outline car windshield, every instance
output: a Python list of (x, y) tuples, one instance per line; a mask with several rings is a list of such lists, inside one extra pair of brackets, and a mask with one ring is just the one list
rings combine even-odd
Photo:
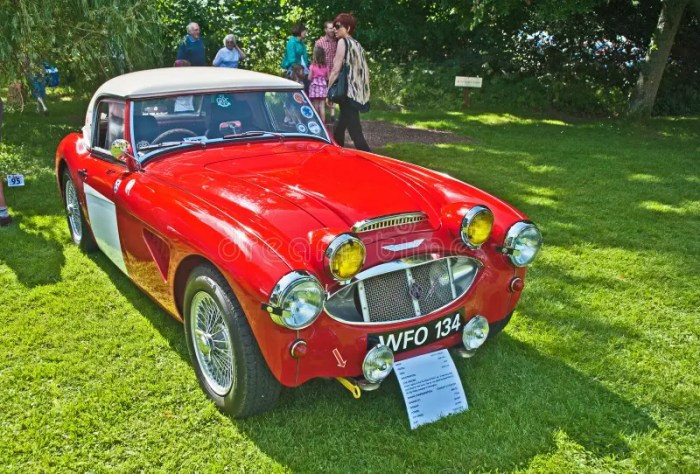
[(264, 138), (272, 136), (282, 139), (286, 137), (308, 137), (330, 141), (326, 130), (306, 96), (301, 91), (262, 91), (258, 92), (223, 92), (204, 94), (194, 94), (154, 99), (134, 100), (132, 110), (132, 145), (139, 157), (156, 150), (186, 144), (200, 144), (214, 141)]

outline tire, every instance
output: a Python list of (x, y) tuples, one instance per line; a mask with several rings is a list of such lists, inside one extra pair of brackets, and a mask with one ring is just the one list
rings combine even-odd
[(62, 177), (63, 201), (68, 225), (72, 240), (83, 252), (91, 252), (98, 249), (89, 226), (86, 221), (80, 204), (78, 198), (78, 194), (68, 169), (64, 169)]
[(488, 339), (494, 338), (506, 327), (510, 320), (514, 312), (510, 312), (505, 318), (495, 322), (489, 326), (489, 330)]
[(224, 277), (215, 269), (207, 264), (195, 268), (188, 278), (184, 298), (184, 321), (187, 346), (200, 386), (220, 410), (235, 418), (244, 418), (267, 411), (276, 405), (282, 387), (272, 374), (262, 355), (245, 315), (240, 305)]

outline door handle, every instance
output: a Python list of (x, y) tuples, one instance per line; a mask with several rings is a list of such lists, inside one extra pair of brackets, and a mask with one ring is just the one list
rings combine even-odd
[(77, 173), (80, 177), (82, 180), (86, 180), (88, 175), (87, 170), (88, 169), (79, 169), (78, 168)]

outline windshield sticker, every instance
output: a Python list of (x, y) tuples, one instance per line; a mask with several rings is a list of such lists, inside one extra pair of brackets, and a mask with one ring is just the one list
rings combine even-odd
[(293, 98), (296, 102), (300, 104), (304, 104), (305, 102), (305, 101), (302, 94), (297, 92), (293, 94)]
[(300, 123), (296, 125), (296, 129), (297, 129), (299, 133), (305, 133), (307, 132), (307, 128), (304, 124)]
[(318, 135), (321, 131), (321, 129), (319, 125), (316, 122), (312, 121), (308, 123), (308, 128), (311, 133)]
[(300, 110), (301, 114), (306, 118), (312, 118), (313, 116), (313, 112), (310, 106), (302, 106)]
[(229, 98), (227, 96), (223, 95), (218, 95), (216, 98), (216, 102), (218, 107), (225, 108), (231, 106), (231, 102)]

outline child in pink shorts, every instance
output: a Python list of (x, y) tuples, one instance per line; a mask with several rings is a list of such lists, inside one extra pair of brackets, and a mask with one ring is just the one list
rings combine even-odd
[(312, 63), (309, 69), (309, 78), (310, 82), (309, 91), (309, 96), (315, 109), (319, 113), (322, 123), (325, 123), (325, 103), (328, 90), (328, 81), (329, 68), (326, 64), (325, 53), (322, 47), (316, 47), (314, 50)]

